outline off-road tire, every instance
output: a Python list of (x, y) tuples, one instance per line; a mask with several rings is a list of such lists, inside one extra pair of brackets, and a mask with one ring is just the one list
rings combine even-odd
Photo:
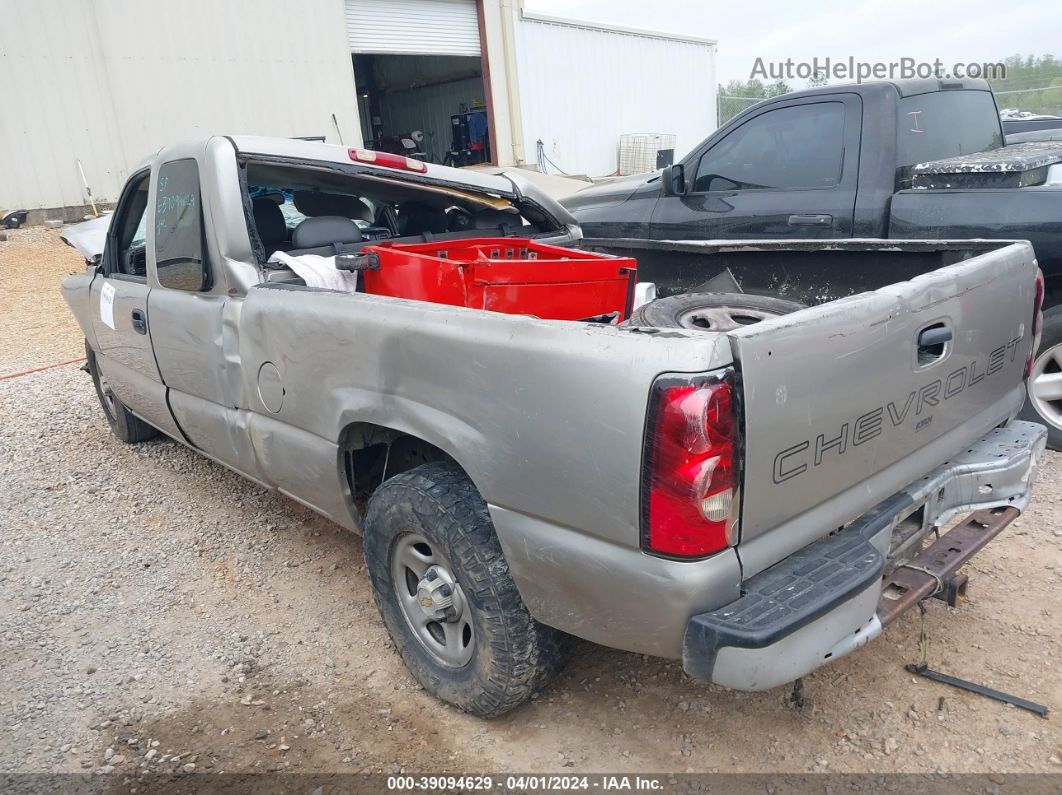
[[(1059, 354), (1059, 350), (1052, 351), (1062, 345), (1062, 305), (1050, 308), (1044, 312), (1041, 341), (1034, 367), (1034, 377), (1029, 380), (1028, 388), (1031, 393), (1034, 387), (1035, 375), (1044, 370), (1051, 373), (1062, 372), (1062, 368), (1056, 362), (1046, 363), (1042, 361), (1043, 357), (1053, 354)], [(1045, 425), (1048, 431), (1048, 447), (1053, 450), (1062, 450), (1062, 400), (1054, 402), (1053, 411), (1039, 410), (1035, 402), (1030, 393), (1019, 415), (1021, 419)]]
[(99, 402), (113, 434), (123, 442), (132, 444), (149, 440), (159, 435), (158, 429), (132, 414), (113, 393), (106, 397), (103, 383), (94, 351), (86, 344), (86, 352), (87, 366), (93, 382)]
[[(732, 314), (740, 315), (742, 310), (750, 310), (754, 314), (747, 315), (733, 327), (748, 325), (768, 316), (783, 315), (806, 308), (803, 304), (774, 297), (739, 293), (710, 292), (706, 293), (683, 293), (656, 300), (643, 305), (633, 312), (631, 317), (624, 325), (629, 325), (654, 328), (700, 328), (707, 331), (714, 330), (711, 322), (690, 322), (691, 317), (696, 317), (699, 310), (710, 310), (724, 307), (733, 310)], [(723, 328), (718, 330), (726, 331), (731, 329)]]
[[(386, 480), (368, 501), (364, 526), (364, 553), (375, 600), (385, 625), (409, 670), (428, 692), (466, 712), (485, 718), (497, 717), (521, 705), (544, 686), (565, 660), (568, 635), (535, 621), (521, 599), (496, 536), (486, 504), (467, 475), (452, 461), (429, 462)], [(451, 564), (453, 577), (464, 593), (475, 634), (475, 644), (470, 661), (458, 668), (443, 665), (430, 655), (407, 622), (393, 583), (391, 556), (399, 538), (409, 533), (420, 535), (438, 547)]]

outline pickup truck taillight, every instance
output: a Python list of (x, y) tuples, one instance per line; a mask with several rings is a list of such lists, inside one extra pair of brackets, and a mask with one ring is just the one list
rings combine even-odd
[(1042, 309), (1045, 295), (1045, 279), (1041, 269), (1037, 268), (1035, 280), (1035, 287), (1034, 310), (1032, 325), (1033, 338), (1031, 351), (1027, 360), (1025, 373), (1026, 379), (1031, 376), (1036, 356), (1041, 340), (1043, 317)]
[(722, 550), (734, 542), (739, 505), (737, 421), (733, 393), (732, 370), (721, 375), (661, 376), (654, 384), (651, 392), (643, 460), (644, 467), (641, 501), (642, 546), (649, 552), (669, 557), (690, 558), (703, 557)]

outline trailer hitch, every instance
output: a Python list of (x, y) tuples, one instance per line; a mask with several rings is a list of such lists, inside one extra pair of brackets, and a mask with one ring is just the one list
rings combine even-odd
[(934, 596), (939, 596), (953, 606), (965, 597), (965, 578), (957, 573), (962, 566), (1021, 514), (1015, 507), (999, 507), (974, 512), (907, 563), (900, 565), (885, 579), (876, 614), (884, 627), (888, 626), (907, 610)]

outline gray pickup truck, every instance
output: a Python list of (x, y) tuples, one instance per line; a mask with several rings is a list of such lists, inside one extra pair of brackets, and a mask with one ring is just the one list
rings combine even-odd
[[(863, 645), (905, 610), (934, 595), (954, 602), (964, 594), (961, 566), (1025, 508), (1046, 439), (1043, 426), (1016, 420), (1039, 327), (1042, 280), (1028, 243), (871, 241), (734, 243), (585, 240), (569, 213), (514, 172), (491, 175), (310, 142), (248, 137), (211, 137), (164, 148), (130, 176), (111, 220), (68, 229), (64, 237), (87, 257), (88, 268), (65, 279), (63, 292), (86, 337), (88, 367), (112, 432), (125, 443), (163, 434), (361, 534), (375, 599), (400, 655), (427, 691), (475, 715), (498, 716), (528, 699), (561, 664), (569, 635), (639, 653), (680, 659), (690, 675), (737, 689), (778, 687)], [(504, 311), (395, 297), (377, 288), (391, 266), (364, 253), (384, 241), (459, 247), (488, 237), (494, 250), (559, 245), (582, 251), (696, 263), (688, 273), (732, 273), (743, 267), (774, 275), (821, 266), (822, 260), (877, 264), (878, 281), (804, 301), (792, 311), (730, 311), (730, 325), (654, 324), (648, 310), (673, 298), (644, 304), (625, 322), (595, 312), (592, 292), (563, 319), (551, 319), (549, 278), (534, 283), (535, 311), (510, 302)], [(631, 258), (600, 256), (585, 266), (632, 274)], [(352, 276), (344, 285), (296, 262)], [(437, 288), (432, 271), (420, 271), (420, 288)], [(524, 286), (542, 275), (532, 263)]]

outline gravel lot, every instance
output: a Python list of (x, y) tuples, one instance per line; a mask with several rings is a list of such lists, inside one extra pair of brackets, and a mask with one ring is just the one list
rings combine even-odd
[[(115, 783), (149, 772), (257, 771), (578, 772), (842, 771), (1061, 772), (1062, 738), (1056, 714), (1046, 719), (909, 675), (902, 665), (918, 658), (919, 618), (910, 614), (867, 647), (806, 679), (811, 707), (799, 712), (787, 706), (783, 689), (757, 694), (731, 692), (687, 678), (678, 664), (578, 643), (571, 665), (537, 701), (489, 724), (457, 712), (428, 697), (407, 674), (378, 620), (364, 570), (360, 540), (289, 500), (268, 493), (167, 439), (126, 447), (110, 435), (87, 376), (75, 363), (0, 381), (0, 771), (112, 772)], [(968, 567), (971, 599), (958, 609), (929, 604), (930, 665), (1062, 709), (1062, 552), (1062, 456), (1050, 453), (1031, 509)], [(81, 263), (51, 230), (24, 229), (1, 242), (0, 376), (80, 356), (80, 335), (57, 295), (58, 282)]]

